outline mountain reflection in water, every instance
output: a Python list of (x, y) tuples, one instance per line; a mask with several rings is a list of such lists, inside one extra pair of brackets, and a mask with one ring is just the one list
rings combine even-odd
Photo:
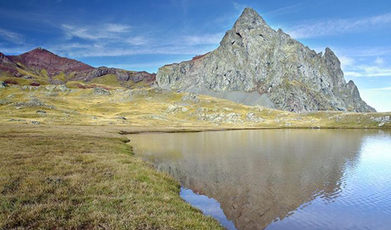
[[(136, 152), (152, 163), (160, 170), (167, 172), (179, 180), (182, 186), (215, 199), (219, 202), (228, 220), (232, 220), (237, 229), (261, 229), (278, 226), (282, 228), (332, 228), (357, 227), (354, 222), (359, 223), (360, 216), (345, 216), (343, 211), (346, 205), (335, 205), (335, 209), (341, 211), (351, 224), (346, 226), (329, 219), (323, 219), (318, 215), (301, 215), (307, 219), (286, 218), (290, 216), (295, 217), (295, 213), (306, 209), (312, 202), (317, 203), (317, 209), (324, 209), (327, 205), (337, 201), (342, 194), (348, 182), (347, 178), (352, 178), (361, 159), (361, 149), (363, 142), (381, 137), (391, 146), (390, 133), (378, 131), (352, 130), (261, 130), (257, 131), (234, 131), (187, 133), (147, 134), (128, 135)], [(389, 208), (378, 213), (379, 218), (386, 212), (391, 212)], [(391, 182), (390, 176), (380, 175), (384, 177), (384, 182)], [(391, 223), (382, 221), (379, 226)], [(350, 191), (349, 195), (354, 196), (354, 191)], [(284, 225), (285, 218), (289, 226)], [(390, 199), (383, 198), (387, 201), (391, 204)], [(339, 220), (337, 215), (333, 220)], [(370, 190), (367, 195), (372, 195)], [(387, 154), (391, 156), (390, 150)], [(379, 194), (383, 196), (388, 194)]]

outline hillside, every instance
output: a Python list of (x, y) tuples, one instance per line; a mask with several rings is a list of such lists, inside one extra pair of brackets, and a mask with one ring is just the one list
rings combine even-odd
[(122, 69), (102, 67), (96, 68), (75, 60), (59, 56), (43, 48), (37, 48), (21, 55), (11, 56), (6, 56), (0, 52), (0, 80), (15, 85), (31, 85), (35, 86), (42, 85), (54, 84), (58, 85), (76, 81), (87, 83), (104, 84), (110, 86), (121, 86), (130, 88), (139, 85), (143, 86), (152, 84), (155, 80), (155, 74), (151, 74), (144, 71), (139, 72), (122, 70)]
[(68, 85), (71, 89), (64, 85), (32, 86), (24, 86), (12, 85), (0, 89), (0, 123), (44, 125), (93, 125), (116, 126), (134, 130), (163, 130), (175, 127), (186, 130), (260, 128), (391, 128), (391, 113), (353, 113), (332, 111), (326, 112), (298, 113), (277, 110), (259, 106), (249, 106), (209, 96), (190, 93), (178, 93), (158, 88), (127, 89), (122, 87), (96, 86), (92, 88), (88, 85)]

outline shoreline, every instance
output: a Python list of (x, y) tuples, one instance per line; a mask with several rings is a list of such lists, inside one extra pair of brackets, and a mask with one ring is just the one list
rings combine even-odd
[(59, 228), (72, 229), (102, 227), (114, 229), (223, 229), (220, 223), (213, 218), (205, 215), (180, 197), (180, 185), (177, 180), (165, 173), (157, 170), (138, 156), (135, 156), (129, 140), (114, 130), (100, 127), (15, 125), (8, 125), (0, 124), (0, 140), (4, 146), (0, 154), (3, 160), (0, 164), (0, 202), (0, 228)]
[[(69, 190), (68, 185), (73, 183), (67, 174), (60, 176), (64, 172), (56, 171), (55, 167), (66, 166), (54, 162), (52, 157), (59, 152), (63, 153), (55, 158), (68, 157), (72, 163), (65, 164), (68, 168), (69, 173), (80, 173), (78, 167), (85, 165), (87, 172), (90, 164), (100, 163), (99, 156), (106, 156), (110, 162), (120, 155), (124, 163), (109, 163), (115, 165), (111, 170), (102, 169), (103, 173), (112, 175), (114, 168), (124, 168), (123, 177), (128, 179), (134, 188), (129, 194), (136, 192), (143, 200), (137, 208), (148, 210), (151, 204), (146, 204), (152, 201), (152, 207), (156, 206), (156, 210), (163, 219), (168, 217), (173, 207), (182, 210), (185, 214), (177, 214), (184, 215), (194, 228), (208, 225), (218, 229), (217, 220), (205, 215), (185, 201), (180, 195), (180, 182), (166, 173), (158, 170), (134, 152), (132, 143), (126, 135), (133, 135), (145, 133), (183, 133), (252, 130), (291, 129), (315, 129), (310, 127), (219, 127), (193, 126), (180, 127), (120, 126), (62, 125), (44, 125), (0, 123), (0, 137), (5, 145), (2, 166), (0, 170), (5, 175), (0, 183), (0, 187), (3, 191), (10, 186), (12, 193), (18, 193), (12, 186), (20, 186), (19, 184), (27, 183), (19, 175), (28, 175), (26, 170), (32, 169), (31, 174), (39, 172), (36, 176), (30, 178), (28, 183), (35, 182), (27, 187), (42, 186), (39, 178), (46, 177), (50, 181), (45, 186), (53, 186), (52, 181), (59, 181), (60, 186), (51, 188), (55, 190), (64, 186), (65, 191)], [(47, 174), (37, 171), (36, 167), (41, 167), (27, 162), (24, 166), (18, 169), (17, 173), (8, 170), (14, 167), (19, 167), (19, 159), (13, 156), (25, 153), (27, 158), (40, 158), (39, 152), (44, 152), (51, 157), (39, 160), (40, 164), (54, 165), (45, 167)], [(109, 180), (113, 179), (103, 177), (99, 174), (93, 173), (87, 178), (93, 180), (98, 179), (98, 182), (110, 187), (123, 186)], [(184, 229), (188, 225), (178, 220), (168, 223), (171, 227), (175, 226), (180, 229)], [(15, 226), (21, 227), (30, 225), (29, 217), (25, 222), (15, 219)], [(60, 218), (63, 222), (61, 226), (71, 227), (72, 221)], [(11, 194), (14, 199), (28, 199), (34, 200), (39, 198), (34, 197), (30, 198)], [(29, 156), (31, 148), (39, 148), (38, 155)], [(19, 215), (24, 217), (23, 209), (16, 207), (13, 212), (23, 212)], [(366, 128), (370, 130), (391, 130), (388, 128)], [(53, 225), (46, 225), (38, 221), (38, 226), (53, 227)], [(150, 198), (143, 197), (145, 192), (153, 194)], [(133, 167), (138, 168), (134, 173), (128, 172)], [(4, 226), (9, 226), (9, 220), (5, 218)], [(154, 204), (156, 197), (161, 197), (158, 204)], [(144, 191), (144, 186), (152, 186), (150, 190)], [(62, 195), (66, 201), (72, 195)], [(101, 147), (91, 146), (92, 142), (101, 145)], [(0, 207), (5, 215), (7, 212), (5, 207)], [(364, 128), (337, 128), (341, 129), (366, 129)], [(52, 197), (57, 200), (56, 195), (45, 194)], [(11, 198), (3, 197), (5, 203)], [(44, 214), (38, 212), (33, 218)], [(50, 215), (54, 215), (50, 210), (46, 210)], [(96, 202), (102, 198), (97, 198), (92, 200)], [(336, 128), (321, 128), (316, 129), (338, 129)], [(46, 201), (37, 201), (38, 205)], [(75, 199), (80, 199), (76, 192)], [(148, 218), (140, 221), (149, 222)], [(18, 184), (14, 185), (12, 181), (17, 181)], [(87, 205), (91, 201), (85, 201)], [(132, 210), (132, 204), (128, 207)], [(124, 215), (119, 211), (118, 215)], [(110, 213), (102, 213), (103, 216)], [(54, 144), (55, 148), (49, 147)], [(161, 224), (159, 221), (154, 224)], [(80, 150), (79, 145), (83, 147)], [(135, 174), (137, 178), (134, 181)], [(166, 200), (168, 195), (170, 199)]]

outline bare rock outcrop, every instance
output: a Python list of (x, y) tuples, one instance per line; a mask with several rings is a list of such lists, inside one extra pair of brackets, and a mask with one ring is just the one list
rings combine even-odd
[(250, 8), (246, 8), (231, 30), (227, 31), (218, 48), (204, 55), (198, 56), (189, 61), (164, 66), (159, 69), (156, 77), (157, 83), (160, 87), (173, 90), (191, 92), (223, 98), (250, 105), (258, 105), (295, 112), (330, 110), (361, 112), (370, 112), (375, 110), (363, 101), (355, 84), (351, 81), (346, 83), (338, 58), (331, 49), (327, 48), (324, 54), (315, 52), (289, 36), (280, 29), (276, 31), (269, 27), (263, 19), (257, 12)]

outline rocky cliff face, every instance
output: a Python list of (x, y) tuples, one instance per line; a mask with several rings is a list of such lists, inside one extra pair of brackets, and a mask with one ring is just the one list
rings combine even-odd
[(276, 31), (267, 25), (261, 16), (251, 8), (246, 8), (231, 30), (227, 31), (218, 48), (210, 53), (193, 58), (193, 60), (164, 66), (160, 68), (157, 74), (157, 82), (160, 87), (176, 90), (193, 92), (210, 95), (231, 100), (250, 105), (259, 105), (296, 112), (331, 110), (362, 112), (376, 111), (361, 99), (357, 88), (353, 82), (346, 83), (339, 61), (333, 51), (327, 48), (324, 54), (315, 52), (292, 38), (281, 30)]

